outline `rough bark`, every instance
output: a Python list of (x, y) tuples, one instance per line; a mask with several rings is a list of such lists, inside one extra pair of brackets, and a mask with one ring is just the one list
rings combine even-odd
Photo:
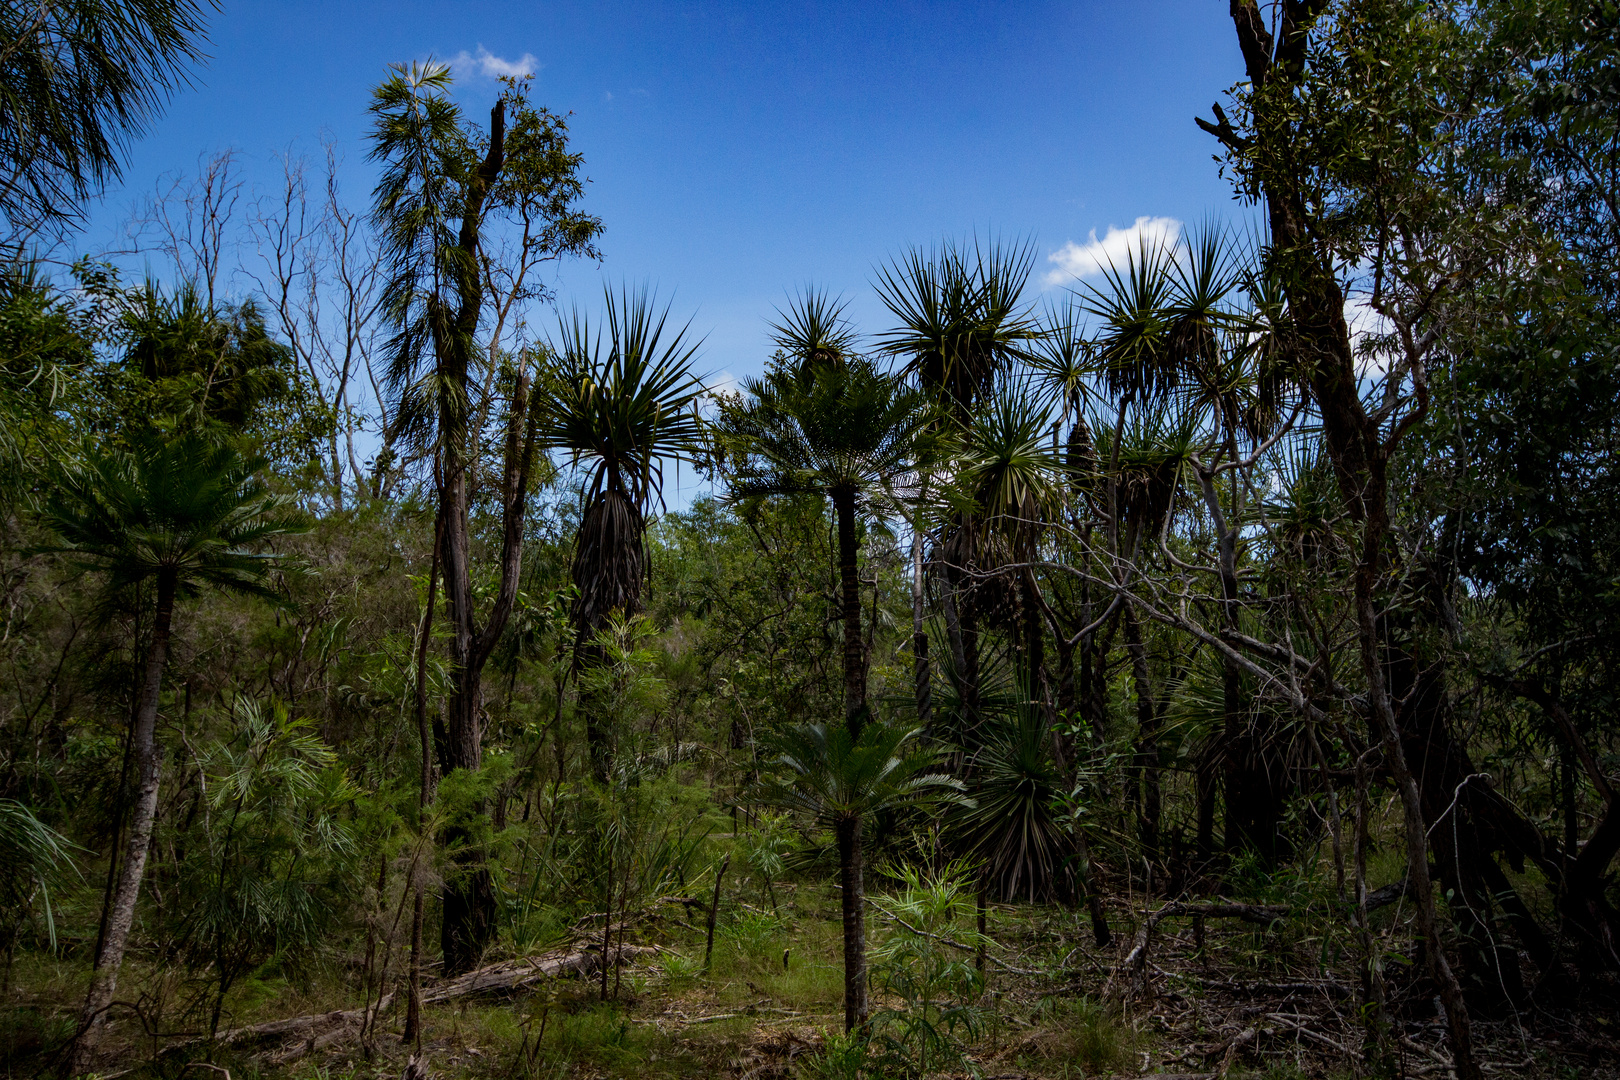
[[(1380, 741), (1404, 811), (1409, 879), (1417, 896), (1415, 906), (1430, 971), (1445, 1006), (1458, 1080), (1478, 1080), (1480, 1073), (1472, 1053), (1470, 1017), (1459, 984), (1442, 947), (1429, 877), (1429, 853), (1420, 792), (1409, 765), (1385, 676), (1387, 658), (1374, 602), (1389, 531), (1387, 467), (1404, 426), (1397, 426), (1387, 437), (1363, 406), (1345, 315), (1345, 299), (1329, 255), (1318, 249), (1298, 165), (1293, 162), (1291, 122), (1281, 102), (1304, 74), (1309, 30), (1327, 6), (1326, 0), (1282, 0), (1276, 11), (1275, 36), (1257, 0), (1230, 0), (1230, 11), (1253, 93), (1253, 139), (1238, 136), (1218, 111), (1218, 124), (1200, 123), (1235, 153), (1247, 155), (1255, 167), (1254, 179), (1265, 204), (1271, 235), (1271, 256), (1283, 276), (1296, 349), (1320, 417), (1323, 437), (1349, 517), (1362, 525), (1361, 547), (1355, 573), (1355, 609), (1362, 664), (1368, 683), (1369, 722)], [(1416, 423), (1428, 401), (1420, 380), (1416, 404), (1402, 424)]]
[(836, 828), (842, 897), (843, 937), (845, 980), (845, 1031), (850, 1032), (867, 1028), (870, 1010), (865, 945), (864, 908), (864, 872), (862, 842), (862, 826), (859, 818), (847, 818), (838, 822)]
[[(477, 623), (470, 562), (469, 503), (465, 408), (471, 354), (483, 304), (483, 278), (477, 273), (462, 273), (457, 277), (457, 308), (443, 331), (435, 320), (435, 350), (441, 384), (452, 389), (441, 396), (439, 421), (445, 463), (439, 486), (440, 516), (444, 524), (440, 545), (448, 619), (451, 625), (451, 687), (446, 706), (441, 762), (445, 772), (480, 768), (483, 727), (482, 673), (511, 613), (520, 574), (529, 471), (534, 456), (535, 422), (529, 406), (527, 377), (520, 377), (515, 386), (505, 434), (500, 579), (495, 599), (482, 628)], [(496, 901), (492, 882), (481, 853), (462, 830), (447, 830), (444, 839), (455, 863), (444, 885), (441, 940), (446, 974), (457, 974), (474, 968), (496, 929)], [(484, 206), (504, 166), (505, 107), (498, 103), (492, 111), (489, 151), (468, 185), (458, 240), (459, 258), (468, 266), (478, 266)]]
[(142, 884), (156, 816), (162, 762), (155, 731), (168, 652), (177, 583), (175, 570), (160, 571), (156, 581), (156, 610), (139, 703), (131, 736), (131, 752), (135, 770), (135, 787), (126, 846), (87, 996), (80, 1016), (79, 1030), (65, 1058), (64, 1071), (70, 1077), (89, 1070), (106, 1022), (106, 1011), (113, 1002)]

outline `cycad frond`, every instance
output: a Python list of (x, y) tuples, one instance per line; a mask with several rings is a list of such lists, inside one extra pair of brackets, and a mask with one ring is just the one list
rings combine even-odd
[(256, 478), (265, 461), (243, 458), (234, 448), (213, 444), (195, 435), (129, 452), (113, 450), (89, 452), (79, 467), (67, 471), (44, 504), (44, 518), (62, 540), (49, 550), (67, 553), (87, 569), (105, 571), (115, 592), (163, 573), (171, 573), (182, 595), (207, 584), (245, 593), (272, 595), (265, 580), (278, 555), (261, 549), (272, 538), (304, 530), (301, 522), (290, 513), (290, 500), (274, 495)]

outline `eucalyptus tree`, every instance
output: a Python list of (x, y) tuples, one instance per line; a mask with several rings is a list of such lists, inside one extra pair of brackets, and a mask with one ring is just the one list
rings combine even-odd
[(910, 469), (917, 452), (917, 438), (930, 420), (927, 396), (863, 357), (848, 354), (839, 364), (799, 364), (773, 361), (764, 378), (744, 381), (745, 395), (722, 400), (717, 425), (719, 441), (726, 457), (731, 501), (745, 503), (777, 495), (819, 495), (831, 501), (836, 522), (843, 631), (843, 700), (845, 720), (853, 736), (858, 736), (866, 717), (867, 659), (861, 625), (858, 568), (860, 515), (888, 513), (890, 485)]
[(190, 434), (169, 443), (144, 446), (130, 453), (114, 449), (87, 452), (81, 465), (66, 471), (44, 505), (44, 520), (58, 537), (55, 549), (86, 570), (106, 574), (106, 591), (124, 602), (150, 605), (152, 624), (130, 736), (130, 756), (134, 769), (134, 798), (115, 884), (109, 895), (105, 923), (76, 1037), (67, 1058), (68, 1076), (85, 1071), (91, 1062), (116, 990), (148, 858), (157, 808), (163, 760), (156, 731), (176, 602), (208, 588), (272, 598), (276, 596), (268, 580), (278, 556), (262, 550), (272, 540), (301, 529), (282, 497), (271, 494), (257, 476), (265, 463)]
[[(469, 511), (477, 462), (477, 426), (472, 397), (485, 354), (477, 339), (489, 306), (488, 240), (505, 213), (530, 207), (521, 195), (572, 176), (580, 164), (576, 156), (555, 154), (550, 140), (507, 138), (540, 124), (523, 80), (509, 80), (491, 112), (487, 132), (470, 123), (450, 95), (450, 68), (432, 62), (398, 67), (372, 94), (371, 158), (383, 166), (372, 211), (386, 273), (380, 308), (395, 334), (388, 348), (387, 384), (394, 398), (389, 439), (414, 441), (430, 465), (438, 504), (435, 537), (450, 624), (451, 682), (442, 730), (434, 733), (441, 770), (477, 770), (482, 763), (482, 673), (511, 615), (520, 577), (525, 515), (537, 445), (538, 411), (531, 408), (533, 350), (502, 354), (498, 381), (505, 387), (500, 477), (488, 486), (499, 509), (498, 585), (481, 620), (473, 580)], [(489, 871), (468, 837), (454, 830), (446, 837), (458, 851), (459, 869), (445, 881), (442, 937), (446, 971), (465, 971), (475, 964), (495, 932), (496, 902)], [(585, 218), (579, 227), (559, 230), (554, 241), (559, 254), (585, 253), (601, 223)], [(573, 198), (565, 198), (550, 212), (574, 214)]]
[(83, 201), (120, 176), (128, 141), (140, 137), (162, 112), (171, 94), (190, 83), (189, 66), (204, 57), (206, 13), (217, 5), (211, 0), (59, 0), (35, 4), (7, 4), (0, 11), (0, 163), (0, 215), (7, 219), (7, 240), (21, 240), (29, 231), (77, 218)]
[[(638, 614), (649, 567), (644, 537), (653, 503), (663, 506), (664, 465), (692, 459), (699, 451), (704, 428), (696, 407), (705, 387), (691, 367), (702, 344), (689, 338), (689, 324), (672, 327), (667, 306), (659, 311), (648, 291), (614, 293), (604, 289), (605, 328), (576, 309), (569, 320), (561, 322), (552, 346), (557, 361), (548, 375), (536, 433), (541, 447), (565, 453), (587, 472), (581, 492), (583, 503), (571, 571), (577, 593), (572, 608), (576, 667), (600, 662), (602, 653), (595, 639), (614, 618)], [(599, 715), (587, 703), (586, 724), (593, 775), (605, 783), (611, 767), (610, 742)]]
[(961, 782), (928, 770), (938, 761), (934, 753), (915, 746), (918, 730), (876, 721), (864, 725), (858, 734), (846, 726), (813, 724), (789, 727), (776, 738), (774, 764), (776, 771), (765, 779), (758, 793), (762, 802), (805, 815), (834, 832), (840, 869), (845, 985), (845, 1028), (847, 1032), (866, 1029), (870, 1012), (865, 940), (863, 822), (874, 815), (950, 802), (973, 806), (964, 796)]
[[(1218, 140), (1237, 185), (1264, 208), (1269, 234), (1268, 263), (1278, 272), (1289, 310), (1296, 384), (1309, 395), (1348, 515), (1362, 533), (1355, 565), (1353, 600), (1370, 735), (1381, 746), (1403, 808), (1408, 874), (1428, 966), (1444, 1005), (1458, 1077), (1477, 1080), (1468, 1003), (1442, 934), (1431, 885), (1429, 832), (1462, 790), (1419, 780), (1454, 748), (1443, 734), (1443, 689), (1422, 686), (1435, 664), (1399, 658), (1388, 637), (1392, 625), (1379, 603), (1397, 576), (1390, 574), (1392, 467), (1407, 436), (1430, 411), (1430, 367), (1443, 367), (1440, 332), (1460, 286), (1494, 260), (1500, 226), (1512, 228), (1511, 200), (1453, 199), (1440, 183), (1452, 171), (1454, 135), (1465, 129), (1480, 101), (1470, 65), (1458, 63), (1455, 48), (1466, 36), (1449, 8), (1413, 3), (1333, 6), (1302, 0), (1287, 0), (1268, 11), (1254, 0), (1232, 0), (1231, 15), (1248, 77), (1236, 94), (1236, 118), (1216, 104), (1214, 120), (1198, 123)], [(1365, 272), (1371, 304), (1393, 325), (1380, 394), (1363, 394), (1363, 373), (1346, 318), (1346, 281)]]

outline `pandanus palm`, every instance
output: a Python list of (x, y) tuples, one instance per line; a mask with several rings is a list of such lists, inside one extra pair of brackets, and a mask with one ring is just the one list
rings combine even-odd
[[(1087, 305), (1104, 323), (1099, 346), (1109, 388), (1124, 396), (1120, 408), (1160, 406), (1174, 394), (1210, 433), (1208, 450), (1230, 462), (1238, 458), (1240, 441), (1257, 442), (1273, 429), (1280, 413), (1281, 374), (1277, 305), (1268, 303), (1266, 278), (1247, 275), (1252, 312), (1240, 312), (1232, 300), (1245, 280), (1226, 234), (1209, 225), (1172, 247), (1144, 245), (1129, 257), (1123, 271), (1110, 267), (1103, 288), (1087, 286)], [(1239, 841), (1268, 857), (1276, 855), (1282, 791), (1264, 748), (1269, 742), (1266, 733), (1250, 731), (1240, 669), (1228, 660), (1223, 669), (1227, 720), (1224, 742), (1228, 845)], [(1234, 474), (1227, 499), (1220, 496), (1214, 462), (1201, 453), (1191, 464), (1217, 536), (1217, 571), (1222, 590), (1222, 620), (1228, 631), (1236, 628), (1240, 603), (1238, 568), (1244, 493)], [(1163, 487), (1138, 480), (1134, 486), (1139, 495)]]
[(961, 436), (954, 486), (971, 508), (968, 527), (958, 530), (957, 540), (970, 539), (952, 560), (964, 564), (977, 564), (983, 573), (1005, 566), (1005, 571), (975, 587), (981, 590), (1003, 578), (1015, 590), (1021, 622), (1017, 632), (1024, 658), (1022, 677), (1027, 693), (1038, 694), (1044, 634), (1038, 584), (1032, 563), (1038, 556), (1041, 533), (1063, 502), (1066, 469), (1060, 456), (1046, 438), (1052, 426), (1050, 402), (1024, 379), (1004, 380), (995, 395), (983, 403)]
[(922, 807), (948, 800), (965, 803), (960, 782), (929, 770), (937, 760), (934, 753), (916, 747), (917, 730), (874, 721), (865, 725), (858, 736), (845, 726), (812, 724), (789, 728), (776, 739), (775, 775), (764, 780), (759, 795), (762, 802), (802, 814), (833, 830), (837, 843), (842, 891), (846, 1032), (866, 1027), (870, 1011), (865, 949), (863, 821), (874, 815), (910, 807)]
[(926, 397), (860, 356), (846, 356), (839, 365), (775, 365), (764, 378), (745, 381), (746, 396), (723, 404), (718, 431), (732, 463), (730, 498), (737, 503), (783, 494), (818, 494), (832, 501), (836, 520), (844, 639), (843, 645), (844, 713), (851, 731), (858, 734), (866, 707), (866, 665), (860, 618), (857, 517), (883, 507), (885, 485), (908, 468), (916, 449), (914, 437), (927, 422)]
[(285, 500), (270, 493), (256, 477), (264, 463), (193, 436), (128, 452), (89, 453), (80, 467), (68, 472), (46, 502), (44, 518), (59, 538), (55, 547), (85, 569), (105, 573), (108, 591), (125, 598), (142, 595), (151, 608), (151, 631), (129, 744), (136, 782), (125, 848), (106, 916), (106, 926), (76, 1038), (68, 1058), (68, 1076), (88, 1067), (114, 995), (141, 887), (156, 813), (161, 767), (156, 726), (176, 601), (208, 587), (239, 593), (273, 596), (267, 578), (278, 557), (262, 550), (274, 538), (299, 530)]
[[(981, 244), (976, 238), (970, 246), (949, 241), (928, 251), (914, 248), (878, 272), (877, 291), (896, 324), (878, 339), (880, 349), (905, 361), (906, 369), (930, 395), (950, 422), (944, 426), (959, 429), (967, 424), (976, 405), (993, 392), (998, 375), (1017, 361), (1031, 359), (1030, 345), (1041, 337), (1042, 329), (1022, 295), (1033, 267), (1034, 248), (1031, 242)], [(978, 642), (972, 618), (961, 618), (955, 595), (965, 584), (960, 569), (947, 563), (946, 571), (951, 587), (945, 594), (945, 614), (955, 667), (962, 682), (964, 709), (971, 717), (978, 708)], [(915, 628), (919, 711), (930, 698), (927, 687), (926, 641), (918, 620)], [(920, 517), (913, 539), (914, 605), (920, 615), (923, 566)], [(972, 523), (956, 513), (942, 528), (947, 535), (971, 529)]]
[[(696, 451), (704, 427), (694, 408), (704, 386), (690, 368), (700, 344), (689, 339), (687, 326), (671, 327), (667, 306), (659, 311), (648, 292), (605, 292), (605, 325), (595, 325), (577, 309), (551, 344), (558, 360), (536, 430), (540, 446), (565, 453), (585, 471), (582, 512), (571, 573), (578, 592), (572, 609), (577, 663), (591, 663), (595, 657), (593, 639), (614, 613), (639, 613), (647, 563), (644, 539), (647, 517), (655, 502), (661, 505), (665, 463), (689, 460)], [(598, 717), (587, 715), (587, 733), (594, 775), (605, 781), (611, 765), (608, 739)]]
[(958, 420), (965, 420), (977, 402), (992, 392), (997, 375), (1018, 360), (1030, 358), (1029, 344), (1040, 337), (1040, 326), (1022, 297), (1034, 262), (1032, 242), (980, 244), (976, 239), (971, 247), (949, 242), (931, 250), (911, 249), (893, 265), (878, 270), (877, 291), (898, 324), (879, 338), (880, 349), (903, 359), (920, 384), (936, 394)]

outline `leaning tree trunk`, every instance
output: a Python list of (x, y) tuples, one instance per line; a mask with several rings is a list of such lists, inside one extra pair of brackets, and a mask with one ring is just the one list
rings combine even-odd
[(136, 788), (123, 863), (114, 890), (101, 947), (96, 956), (90, 987), (81, 1013), (78, 1033), (65, 1059), (65, 1074), (71, 1077), (88, 1071), (106, 1022), (106, 1012), (114, 998), (139, 896), (155, 821), (162, 761), (154, 734), (168, 650), (177, 582), (174, 570), (160, 571), (156, 584), (156, 613), (131, 743), (136, 775)]
[(870, 1011), (865, 947), (862, 827), (861, 820), (857, 817), (840, 820), (836, 828), (841, 883), (845, 980), (845, 1033), (866, 1029)]
[(860, 599), (857, 569), (858, 545), (856, 532), (855, 491), (848, 488), (838, 488), (831, 493), (837, 520), (838, 550), (843, 628), (843, 672), (844, 682), (843, 703), (847, 724), (852, 738), (858, 738), (865, 719), (866, 695), (865, 655), (860, 620)]

